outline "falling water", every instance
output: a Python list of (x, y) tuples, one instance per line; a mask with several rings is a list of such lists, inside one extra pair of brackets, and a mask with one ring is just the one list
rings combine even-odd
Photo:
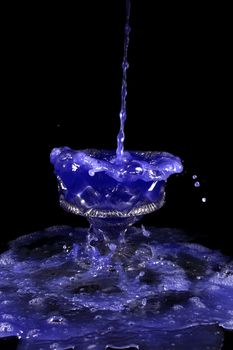
[(126, 0), (126, 22), (125, 27), (124, 48), (124, 53), (122, 67), (123, 74), (122, 79), (121, 100), (121, 108), (119, 116), (120, 118), (120, 130), (117, 137), (117, 149), (116, 153), (118, 159), (121, 158), (124, 152), (124, 142), (125, 138), (124, 127), (126, 119), (127, 114), (126, 111), (126, 107), (127, 85), (127, 70), (129, 65), (127, 60), (128, 52), (129, 41), (130, 27), (129, 23), (130, 15), (130, 6), (131, 8), (130, 0)]
[[(191, 243), (186, 235), (175, 229), (136, 228), (131, 226), (123, 239), (112, 240), (104, 235), (102, 241), (92, 235), (92, 230), (59, 226), (21, 237), (10, 243), (9, 249), (0, 255), (0, 337), (15, 336), (21, 339), (19, 349), (52, 349), (56, 350), (75, 349), (85, 350), (122, 349), (125, 343), (126, 348), (145, 349), (169, 349), (174, 348), (196, 350), (202, 343), (202, 349), (220, 349), (222, 342), (222, 332), (217, 325), (232, 331), (233, 325), (233, 264), (229, 258), (195, 243)], [(98, 154), (97, 150), (76, 152), (67, 148), (54, 150), (50, 156), (57, 172), (61, 170), (58, 177), (64, 196), (67, 190), (62, 181), (63, 176), (75, 196), (75, 205), (84, 208), (87, 204), (88, 210), (100, 203), (105, 206), (111, 205), (123, 212), (125, 203), (136, 207), (145, 193), (151, 198), (155, 185), (166, 180), (170, 173), (181, 172), (182, 166), (179, 159), (164, 152), (144, 154), (145, 160), (139, 152), (127, 153), (132, 164), (126, 164), (122, 172), (118, 164), (113, 164), (111, 153), (105, 151), (101, 157), (95, 158)], [(126, 118), (127, 76), (128, 63), (127, 59), (129, 39), (130, 0), (126, 0), (126, 15), (120, 119), (120, 129), (117, 139), (117, 159), (121, 159), (124, 153), (124, 126)], [(194, 186), (199, 187), (197, 175), (193, 175)], [(140, 188), (138, 200), (135, 195), (136, 183)], [(117, 190), (112, 191), (110, 185), (117, 183)], [(73, 175), (77, 179), (80, 174), (82, 181), (74, 181)], [(105, 188), (103, 188), (103, 179), (107, 179)], [(99, 183), (102, 192), (97, 192)], [(202, 197), (202, 203), (206, 202), (206, 197)]]

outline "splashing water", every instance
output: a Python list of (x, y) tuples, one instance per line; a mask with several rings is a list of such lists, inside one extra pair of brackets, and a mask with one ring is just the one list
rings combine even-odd
[[(0, 255), (0, 337), (16, 335), (21, 339), (20, 350), (50, 349), (109, 350), (126, 348), (163, 350), (173, 348), (182, 350), (211, 349), (220, 349), (222, 341), (222, 334), (217, 325), (233, 330), (233, 262), (228, 258), (197, 244), (186, 242), (190, 239), (176, 229), (135, 228), (131, 226), (125, 235), (117, 237), (105, 235), (105, 231), (100, 230), (95, 232), (92, 226), (89, 230), (85, 229), (65, 227), (55, 227), (19, 238), (10, 244), (9, 250)], [(126, 13), (120, 119), (120, 129), (117, 139), (116, 157), (120, 162), (115, 162), (115, 153), (104, 152), (100, 158), (97, 150), (75, 152), (67, 148), (54, 150), (50, 156), (57, 172), (60, 188), (67, 200), (77, 207), (82, 207), (85, 215), (95, 208), (102, 210), (102, 216), (117, 209), (127, 216), (136, 205), (143, 203), (143, 213), (140, 205), (141, 214), (146, 214), (157, 199), (159, 204), (163, 203), (163, 184), (171, 174), (183, 171), (180, 159), (167, 153), (149, 154), (138, 152), (124, 152), (124, 127), (126, 119), (127, 75), (128, 64), (127, 60), (130, 29), (130, 0), (126, 0)], [(199, 187), (200, 183), (195, 181), (194, 186)], [(193, 180), (197, 180), (197, 175), (193, 175)], [(206, 198), (202, 197), (202, 202), (206, 203)]]
[(130, 0), (126, 0), (126, 21), (125, 28), (124, 49), (124, 53), (122, 66), (123, 74), (122, 79), (121, 100), (121, 108), (119, 116), (120, 118), (120, 130), (117, 137), (117, 149), (116, 153), (117, 155), (117, 159), (121, 159), (123, 155), (124, 151), (124, 142), (125, 138), (124, 127), (126, 119), (127, 114), (126, 109), (127, 84), (127, 70), (129, 66), (127, 59), (128, 53), (129, 40), (130, 28), (129, 22), (130, 16), (130, 11), (131, 5)]
[[(192, 179), (195, 181), (193, 183), (194, 187), (199, 189), (201, 187), (201, 183), (198, 179), (198, 176), (196, 175), (192, 175)], [(201, 202), (203, 203), (207, 203), (207, 197), (203, 194), (205, 193), (202, 193)]]
[[(93, 242), (87, 229), (64, 227), (59, 226), (21, 237), (10, 243), (10, 249), (0, 255), (0, 337), (17, 335), (21, 339), (19, 349), (57, 350), (70, 349), (86, 350), (123, 349), (133, 344), (136, 349), (157, 350), (174, 348), (179, 350), (214, 349), (221, 348), (213, 346), (217, 340), (218, 324), (227, 329), (233, 329), (233, 265), (229, 258), (202, 246), (188, 242), (188, 237), (177, 229), (131, 228), (123, 241), (117, 240), (105, 240)], [(205, 332), (213, 323), (217, 326)]]

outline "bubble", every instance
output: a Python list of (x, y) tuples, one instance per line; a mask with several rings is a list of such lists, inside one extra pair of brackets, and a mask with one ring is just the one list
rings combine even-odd
[(192, 178), (193, 179), (197, 179), (197, 175), (193, 175)]
[(96, 320), (98, 320), (102, 318), (102, 316), (101, 315), (97, 315), (93, 318)]
[(197, 180), (194, 184), (195, 187), (200, 187), (200, 182), (198, 181)]
[(203, 197), (202, 200), (203, 203), (206, 203), (207, 199), (206, 197)]

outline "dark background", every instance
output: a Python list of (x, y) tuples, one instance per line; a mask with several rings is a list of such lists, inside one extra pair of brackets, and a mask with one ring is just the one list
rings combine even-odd
[[(102, 1), (81, 1), (75, 8), (60, 5), (52, 6), (12, 7), (6, 17), (4, 56), (5, 60), (4, 71), (7, 77), (4, 88), (6, 107), (4, 113), (2, 138), (4, 142), (2, 149), (3, 180), (2, 185), (6, 214), (12, 213), (12, 221), (5, 215), (7, 230), (1, 234), (4, 242), (18, 235), (56, 224), (85, 225), (85, 220), (65, 213), (58, 207), (56, 182), (49, 160), (49, 154), (53, 147), (66, 145), (76, 149), (93, 148), (115, 149), (119, 122), (121, 79), (121, 69), (125, 12), (124, 0)], [(220, 169), (223, 154), (221, 146), (226, 136), (222, 129), (225, 124), (226, 104), (229, 94), (226, 87), (230, 48), (226, 35), (228, 30), (222, 9), (213, 6), (157, 4), (153, 6), (151, 1), (132, 0), (132, 8), (128, 79), (128, 117), (126, 125), (126, 149), (154, 150), (171, 152), (181, 157), (184, 163), (184, 173), (169, 179), (167, 189), (167, 202), (163, 209), (145, 218), (145, 223), (162, 226), (173, 226), (201, 230), (208, 235), (209, 243), (233, 253), (229, 232), (220, 226), (220, 212), (226, 205), (222, 198), (217, 196), (219, 189), (224, 193), (227, 189), (223, 188), (225, 169)], [(195, 189), (192, 178), (195, 173), (202, 186)], [(202, 197), (208, 198), (204, 205), (201, 201)]]
[[(3, 57), (5, 61), (3, 68), (5, 75), (3, 99), (6, 107), (3, 113), (2, 134), (3, 145), (1, 153), (3, 181), (1, 186), (4, 200), (3, 225), (1, 236), (1, 248), (5, 249), (7, 242), (15, 237), (53, 225), (62, 224), (86, 226), (87, 222), (83, 218), (71, 216), (59, 209), (56, 182), (52, 167), (49, 162), (49, 154), (53, 147), (66, 145), (76, 149), (93, 148), (115, 149), (119, 123), (121, 79), (121, 65), (123, 50), (123, 38), (125, 14), (125, 4), (123, 0), (104, 1), (100, 0), (80, 2), (73, 7), (68, 5), (17, 5), (6, 11), (3, 35)], [(171, 177), (167, 185), (167, 203), (161, 210), (144, 218), (144, 224), (157, 226), (178, 227), (202, 234), (201, 242), (210, 247), (220, 249), (226, 254), (233, 255), (230, 233), (222, 224), (222, 211), (227, 204), (216, 194), (223, 189), (224, 181), (220, 164), (222, 152), (219, 147), (224, 136), (226, 103), (231, 93), (227, 91), (230, 47), (227, 37), (229, 23), (225, 18), (228, 10), (212, 5), (156, 3), (152, 1), (132, 0), (131, 30), (129, 52), (128, 89), (126, 136), (126, 149), (154, 150), (171, 152), (183, 158), (184, 174)], [(193, 174), (199, 175), (200, 188), (194, 188)], [(202, 203), (201, 197), (207, 197), (207, 203)]]

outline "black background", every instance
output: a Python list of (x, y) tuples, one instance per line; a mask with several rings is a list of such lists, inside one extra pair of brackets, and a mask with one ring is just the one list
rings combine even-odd
[[(85, 219), (68, 214), (59, 209), (56, 183), (52, 167), (49, 162), (49, 154), (53, 147), (66, 145), (76, 149), (93, 148), (115, 149), (119, 122), (121, 79), (121, 68), (125, 12), (124, 0), (102, 1), (81, 1), (73, 7), (69, 4), (39, 5), (15, 5), (6, 11), (3, 35), (3, 70), (5, 74), (3, 99), (6, 107), (3, 112), (2, 125), (2, 195), (4, 200), (3, 225), (1, 244), (4, 250), (8, 241), (20, 235), (58, 224), (87, 225)], [(184, 174), (171, 177), (167, 185), (167, 203), (161, 210), (144, 218), (144, 224), (158, 226), (179, 227), (205, 235), (201, 240), (207, 246), (220, 249), (226, 254), (233, 255), (230, 232), (223, 228), (221, 211), (226, 205), (217, 194), (225, 185), (220, 164), (222, 152), (219, 147), (225, 126), (226, 104), (230, 95), (227, 89), (230, 46), (226, 37), (229, 32), (226, 9), (200, 4), (155, 3), (151, 1), (132, 0), (131, 30), (129, 52), (128, 86), (126, 137), (126, 149), (154, 150), (171, 152), (181, 157), (184, 165)], [(195, 188), (192, 177), (195, 173), (202, 186)], [(207, 197), (207, 202), (202, 204), (201, 197)]]
[[(123, 0), (81, 2), (74, 8), (60, 5), (52, 6), (12, 7), (6, 15), (4, 56), (5, 60), (4, 71), (6, 75), (3, 99), (6, 104), (3, 121), (2, 136), (3, 143), (1, 155), (4, 180), (1, 185), (6, 211), (15, 219), (8, 222), (5, 214), (7, 230), (1, 234), (5, 242), (17, 235), (60, 223), (78, 225), (85, 224), (85, 220), (65, 214), (58, 206), (56, 182), (49, 161), (49, 154), (53, 147), (66, 145), (76, 149), (93, 148), (116, 149), (116, 137), (119, 127), (120, 94), (121, 86), (125, 4)], [(160, 211), (145, 218), (145, 223), (156, 225), (192, 228), (205, 231), (211, 241), (221, 248), (231, 250), (229, 233), (222, 229), (220, 223), (220, 211), (227, 205), (217, 195), (218, 189), (226, 193), (227, 167), (223, 160), (222, 144), (227, 137), (225, 131), (226, 104), (229, 95), (227, 83), (230, 46), (227, 40), (228, 25), (221, 8), (195, 5), (153, 5), (148, 1), (133, 0), (132, 8), (128, 79), (128, 117), (126, 125), (126, 149), (133, 149), (167, 151), (180, 156), (184, 163), (184, 174), (169, 179), (167, 189), (167, 204)], [(202, 187), (194, 189), (192, 177), (197, 174)], [(208, 197), (204, 205), (201, 201), (201, 197)]]

